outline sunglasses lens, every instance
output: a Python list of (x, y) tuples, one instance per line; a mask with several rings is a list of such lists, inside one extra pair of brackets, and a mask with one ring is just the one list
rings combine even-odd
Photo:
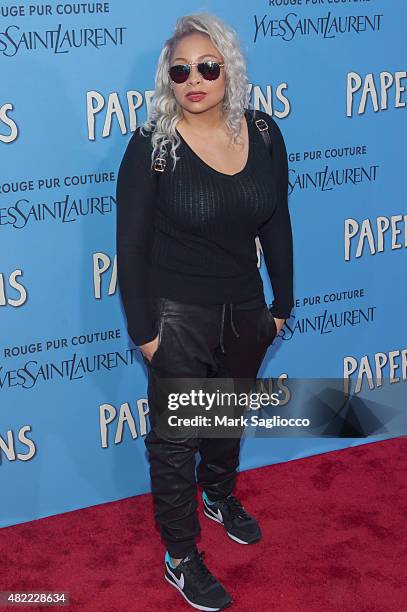
[[(207, 61), (209, 62), (202, 62), (197, 65), (198, 70), (205, 80), (214, 80), (218, 78), (220, 74), (220, 67), (219, 63), (215, 62)], [(187, 64), (181, 64), (170, 67), (169, 72), (170, 77), (173, 82), (178, 83), (184, 83), (188, 79), (190, 72), (190, 66)]]
[(176, 66), (172, 66), (169, 70), (170, 78), (176, 83), (181, 83), (185, 82), (188, 78), (190, 70), (190, 67), (187, 65), (174, 65)]
[(214, 62), (204, 62), (199, 64), (198, 65), (198, 69), (201, 74), (205, 80), (214, 80), (218, 78), (220, 74), (220, 67), (218, 63)]

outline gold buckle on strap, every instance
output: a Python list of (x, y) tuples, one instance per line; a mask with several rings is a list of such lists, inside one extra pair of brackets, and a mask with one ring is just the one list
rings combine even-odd
[(263, 119), (257, 119), (255, 122), (256, 125), (260, 131), (264, 131), (268, 129), (268, 125), (266, 121)]

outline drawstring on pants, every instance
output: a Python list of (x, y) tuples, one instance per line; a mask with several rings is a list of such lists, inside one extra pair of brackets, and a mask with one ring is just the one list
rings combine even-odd
[[(220, 329), (220, 344), (222, 352), (225, 353), (225, 351), (223, 343), (223, 337), (224, 323), (226, 304), (225, 302), (222, 306), (221, 331)], [(234, 304), (230, 303), (230, 317), (231, 327), (237, 338), (238, 336), (239, 338), (239, 334), (236, 329), (233, 322), (232, 313), (233, 305)]]

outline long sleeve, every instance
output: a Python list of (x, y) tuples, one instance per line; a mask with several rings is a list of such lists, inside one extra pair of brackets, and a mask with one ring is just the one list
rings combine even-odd
[(155, 171), (150, 169), (151, 157), (151, 139), (142, 135), (137, 127), (128, 144), (119, 169), (116, 190), (117, 214), (116, 236), (117, 270), (118, 284), (127, 321), (127, 330), (135, 345), (141, 345), (152, 340), (157, 335), (148, 292), (148, 274), (149, 270), (148, 255), (152, 237), (156, 183)]
[(282, 134), (275, 120), (266, 113), (262, 113), (261, 117), (267, 121), (272, 142), (272, 156), (270, 161), (276, 181), (276, 207), (271, 217), (259, 229), (259, 236), (267, 270), (272, 286), (274, 298), (270, 310), (274, 317), (285, 319), (289, 318), (293, 307), (293, 246), (292, 230), (288, 204), (288, 162), (286, 148)]

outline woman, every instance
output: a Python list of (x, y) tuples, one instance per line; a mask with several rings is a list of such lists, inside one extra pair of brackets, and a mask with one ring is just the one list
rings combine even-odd
[[(276, 122), (265, 112), (248, 110), (249, 85), (235, 32), (213, 15), (201, 13), (178, 18), (173, 36), (165, 42), (159, 58), (155, 84), (154, 104), (148, 120), (132, 134), (120, 167), (117, 188), (117, 260), (119, 285), (131, 338), (139, 346), (149, 374), (148, 394), (151, 430), (146, 437), (155, 514), (165, 545), (165, 578), (198, 610), (220, 610), (233, 603), (229, 594), (207, 568), (195, 543), (200, 530), (197, 514), (197, 482), (202, 486), (204, 511), (216, 530), (220, 522), (227, 535), (241, 545), (259, 541), (261, 530), (233, 493), (239, 461), (240, 438), (171, 438), (158, 431), (157, 377), (227, 377), (255, 379), (265, 354), (293, 308), (292, 234), (287, 200), (288, 172), (285, 143)], [(255, 243), (258, 234), (275, 297), (271, 309), (266, 306)], [(272, 157), (263, 140), (259, 127), (268, 127), (272, 143)], [(195, 473), (195, 454), (199, 452), (201, 460)]]

